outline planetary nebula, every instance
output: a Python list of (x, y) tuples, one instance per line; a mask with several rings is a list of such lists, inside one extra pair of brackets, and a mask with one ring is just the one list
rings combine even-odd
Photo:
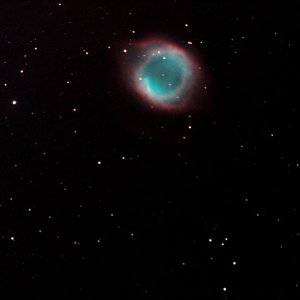
[[(197, 65), (186, 52), (186, 51), (173, 44), (161, 40), (152, 41), (150, 40), (138, 45), (133, 60), (134, 64), (133, 72), (130, 72), (133, 80), (133, 88), (140, 96), (140, 98), (147, 100), (153, 106), (165, 109), (179, 109), (183, 106), (186, 106), (191, 94), (193, 85), (197, 76)], [(126, 76), (130, 75), (127, 72)]]
[(180, 102), (180, 90), (184, 84), (187, 77), (189, 77), (189, 72), (188, 65), (184, 58), (180, 55), (171, 51), (164, 51), (162, 54), (161, 51), (149, 59), (149, 61), (145, 63), (141, 69), (139, 78), (141, 86), (149, 95), (158, 101), (169, 103)]

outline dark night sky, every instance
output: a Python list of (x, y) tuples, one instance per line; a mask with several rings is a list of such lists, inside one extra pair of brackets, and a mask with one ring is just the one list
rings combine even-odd
[[(132, 1), (13, 1), (5, 0), (0, 2), (0, 167), (0, 299), (98, 299), (265, 299), (299, 299), (300, 270), (299, 257), (299, 177), (300, 165), (298, 92), (296, 93), (297, 80), (296, 38), (299, 34), (299, 18), (294, 7), (286, 4), (248, 4), (232, 2), (184, 0)], [(151, 108), (146, 102), (132, 93), (126, 83), (134, 74), (123, 72), (129, 66), (125, 56), (134, 53), (134, 43), (158, 35), (192, 53), (201, 63), (203, 75), (195, 88), (194, 109), (175, 113)]]

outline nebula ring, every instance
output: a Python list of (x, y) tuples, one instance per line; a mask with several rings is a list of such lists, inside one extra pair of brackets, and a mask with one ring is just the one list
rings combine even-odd
[(194, 92), (196, 83), (199, 76), (199, 64), (188, 51), (174, 44), (162, 39), (154, 39), (137, 43), (132, 47), (128, 62), (130, 69), (126, 73), (127, 83), (130, 75), (131, 89), (137, 93), (139, 101), (144, 100), (149, 103), (152, 108), (157, 108), (163, 110), (183, 110), (191, 105), (191, 96)]
[(138, 81), (139, 88), (145, 92), (147, 96), (153, 99), (153, 101), (168, 104), (179, 104), (182, 100), (182, 93), (188, 81), (191, 79), (192, 73), (190, 69), (189, 63), (184, 56), (172, 49), (158, 48), (162, 50), (152, 49), (152, 53), (145, 63), (141, 67), (137, 74), (134, 76), (138, 77), (139, 83)]

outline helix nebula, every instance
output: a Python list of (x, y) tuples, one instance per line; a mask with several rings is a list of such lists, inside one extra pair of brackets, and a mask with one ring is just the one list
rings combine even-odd
[(128, 64), (129, 68), (126, 72), (126, 79), (130, 84), (130, 88), (138, 95), (138, 101), (145, 101), (153, 108), (161, 110), (186, 110), (191, 104), (191, 98), (195, 91), (200, 85), (199, 80), (201, 68), (198, 63), (188, 51), (174, 44), (162, 39), (149, 39), (133, 45), (133, 54), (129, 54), (130, 59)]

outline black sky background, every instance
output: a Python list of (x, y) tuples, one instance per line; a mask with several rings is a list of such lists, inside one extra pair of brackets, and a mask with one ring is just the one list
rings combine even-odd
[[(296, 9), (289, 4), (183, 1), (38, 1), (3, 1), (0, 5), (0, 139), (0, 293), (1, 299), (27, 297), (31, 299), (78, 299), (298, 299), (299, 289), (299, 163), (299, 106), (298, 102), (296, 42), (299, 26)], [(161, 35), (197, 55), (201, 61), (208, 91), (199, 97), (197, 110), (180, 114), (152, 110), (146, 105), (137, 105), (120, 76), (122, 68), (126, 68), (123, 49), (132, 49), (128, 43), (157, 35)]]

